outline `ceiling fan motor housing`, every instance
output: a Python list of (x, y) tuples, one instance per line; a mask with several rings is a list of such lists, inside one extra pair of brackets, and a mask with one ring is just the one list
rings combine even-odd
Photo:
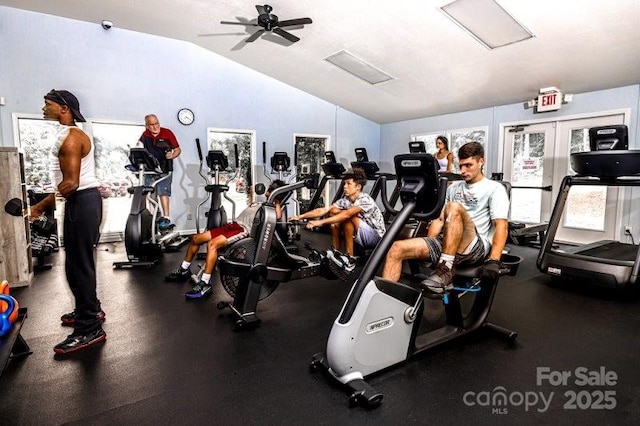
[(278, 18), (276, 15), (272, 14), (261, 14), (258, 18), (258, 24), (266, 30), (266, 31), (270, 31), (276, 26), (278, 22)]

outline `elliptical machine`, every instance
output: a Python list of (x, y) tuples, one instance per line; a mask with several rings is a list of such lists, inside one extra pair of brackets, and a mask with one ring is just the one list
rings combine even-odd
[[(326, 353), (315, 353), (310, 366), (312, 371), (322, 368), (333, 379), (344, 385), (350, 395), (350, 403), (374, 407), (381, 403), (383, 396), (364, 381), (365, 377), (400, 363), (428, 349), (467, 334), (482, 327), (487, 327), (505, 335), (512, 343), (518, 335), (514, 332), (487, 322), (498, 280), (492, 282), (480, 278), (482, 267), (454, 268), (454, 291), (437, 296), (443, 301), (447, 324), (434, 330), (421, 329), (424, 307), (422, 290), (401, 283), (393, 282), (374, 276), (394, 241), (412, 216), (422, 220), (430, 220), (438, 216), (445, 202), (447, 179), (438, 177), (437, 164), (433, 156), (426, 154), (401, 154), (394, 158), (397, 176), (400, 182), (400, 198), (403, 205), (401, 211), (394, 211), (395, 219), (374, 251), (352, 288), (330, 332)], [(509, 266), (501, 268), (500, 274), (514, 274), (521, 259), (512, 255)], [(468, 312), (464, 311), (460, 300), (463, 295), (474, 296), (473, 304)], [(381, 188), (384, 207), (393, 210), (387, 197), (384, 181)]]
[[(225, 207), (222, 203), (222, 196), (231, 204), (231, 217), (234, 221), (236, 214), (236, 204), (234, 200), (228, 196), (229, 187), (228, 183), (236, 178), (239, 168), (239, 163), (237, 145), (235, 145), (236, 176), (229, 180), (224, 184), (220, 184), (220, 173), (228, 171), (229, 164), (227, 155), (222, 150), (209, 150), (207, 154), (206, 161), (210, 171), (207, 174), (203, 173), (203, 166), (204, 160), (200, 140), (196, 137), (196, 144), (200, 162), (199, 173), (206, 182), (205, 189), (208, 194), (207, 198), (200, 203), (196, 208), (196, 232), (199, 233), (206, 229), (212, 229), (220, 227), (228, 223), (228, 219)], [(205, 229), (200, 229), (200, 209), (208, 202), (210, 203), (209, 210), (205, 212), (207, 223)], [(206, 253), (198, 253), (198, 258), (202, 259), (206, 257)]]
[[(286, 205), (290, 199), (295, 204), (294, 211), (295, 216), (299, 211), (299, 207), (298, 200), (293, 195), (296, 190), (286, 193), (284, 197), (280, 200), (283, 214), (283, 220), (278, 222), (276, 228), (282, 238), (285, 242), (289, 251), (297, 251), (297, 247), (294, 242), (300, 239), (300, 229), (297, 223), (288, 221), (288, 210)], [(279, 180), (289, 183), (295, 178), (295, 173), (290, 172), (291, 160), (287, 152), (277, 151), (271, 156), (270, 160), (271, 174), (275, 174)], [(273, 182), (272, 177), (267, 173), (266, 156), (266, 142), (263, 141), (263, 173), (269, 183)], [(312, 175), (311, 179), (315, 179)]]
[[(126, 168), (137, 173), (139, 185), (128, 188), (128, 192), (133, 195), (131, 208), (125, 227), (125, 244), (128, 261), (112, 263), (115, 269), (120, 269), (130, 267), (151, 267), (158, 263), (164, 250), (177, 250), (188, 241), (188, 237), (184, 237), (172, 228), (162, 232), (157, 230), (157, 217), (161, 207), (159, 201), (153, 197), (157, 185), (171, 175), (173, 171), (169, 170), (167, 175), (153, 182), (151, 186), (144, 186), (144, 175), (158, 175), (164, 173), (156, 158), (143, 148), (131, 148), (129, 156), (131, 164)], [(147, 205), (151, 206), (151, 210), (148, 209)]]
[[(227, 155), (221, 150), (209, 150), (207, 154), (206, 161), (209, 168), (208, 176), (203, 173), (202, 168), (204, 161), (200, 140), (196, 137), (196, 143), (198, 154), (200, 161), (199, 173), (206, 182), (205, 191), (209, 194), (207, 198), (196, 207), (196, 228), (197, 232), (201, 231), (199, 226), (200, 212), (201, 207), (208, 202), (210, 202), (209, 210), (205, 214), (207, 221), (206, 229), (211, 229), (220, 227), (227, 224), (227, 216), (225, 208), (222, 203), (222, 196), (232, 205), (232, 219), (235, 218), (235, 211), (236, 205), (234, 200), (228, 196), (229, 185), (220, 183), (220, 173), (228, 170), (229, 164)], [(238, 156), (237, 145), (235, 148), (236, 170), (238, 170)]]

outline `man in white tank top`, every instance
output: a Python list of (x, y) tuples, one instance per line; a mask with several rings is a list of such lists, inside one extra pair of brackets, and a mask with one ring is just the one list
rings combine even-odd
[[(52, 183), (60, 195), (66, 199), (64, 221), (65, 269), (67, 281), (75, 299), (75, 309), (71, 312), (61, 316), (62, 325), (73, 326), (74, 332), (53, 348), (56, 354), (65, 354), (83, 349), (106, 340), (106, 334), (102, 328), (105, 315), (96, 294), (96, 274), (94, 254), (94, 248), (99, 238), (99, 229), (102, 218), (102, 199), (97, 188), (99, 184), (95, 172), (94, 146), (90, 138), (76, 126), (76, 121), (82, 122), (86, 121), (80, 112), (79, 102), (73, 94), (65, 90), (52, 90), (44, 96), (43, 115), (45, 119), (57, 121), (63, 127), (57, 141), (52, 148)], [(46, 210), (55, 206), (55, 194), (51, 194), (40, 202), (31, 207), (31, 218), (37, 218)]]

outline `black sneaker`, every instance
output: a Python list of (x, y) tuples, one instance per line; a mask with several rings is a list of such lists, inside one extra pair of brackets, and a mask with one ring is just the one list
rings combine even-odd
[(356, 263), (352, 257), (337, 250), (327, 250), (326, 255), (328, 262), (330, 270), (341, 280), (346, 281), (350, 278), (355, 269)]
[(191, 272), (189, 268), (185, 269), (181, 268), (183, 267), (179, 267), (165, 276), (165, 281), (172, 281), (185, 280), (191, 277)]
[[(73, 312), (67, 313), (62, 315), (60, 319), (62, 323), (63, 326), (73, 326), (75, 323), (76, 319), (78, 315), (75, 310)], [(99, 321), (104, 322), (106, 318), (106, 316), (105, 312), (101, 310), (96, 316)]]
[(190, 299), (199, 299), (207, 296), (211, 294), (212, 290), (212, 285), (203, 281), (198, 282), (192, 289), (185, 294), (185, 298)]
[(441, 294), (449, 291), (453, 289), (453, 275), (451, 269), (446, 266), (445, 262), (440, 262), (435, 268), (434, 272), (420, 284), (423, 289), (432, 293)]
[(63, 341), (54, 347), (54, 352), (57, 354), (65, 354), (80, 350), (98, 343), (104, 342), (106, 339), (106, 334), (102, 328), (98, 328), (98, 329), (83, 335), (79, 335), (71, 334)]

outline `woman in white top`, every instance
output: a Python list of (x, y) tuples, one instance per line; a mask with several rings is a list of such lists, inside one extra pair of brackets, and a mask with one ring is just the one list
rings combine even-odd
[(454, 157), (453, 159), (453, 153), (448, 150), (448, 139), (443, 135), (437, 137), (436, 142), (436, 146), (438, 150), (434, 155), (438, 162), (439, 166), (439, 172), (452, 173)]

